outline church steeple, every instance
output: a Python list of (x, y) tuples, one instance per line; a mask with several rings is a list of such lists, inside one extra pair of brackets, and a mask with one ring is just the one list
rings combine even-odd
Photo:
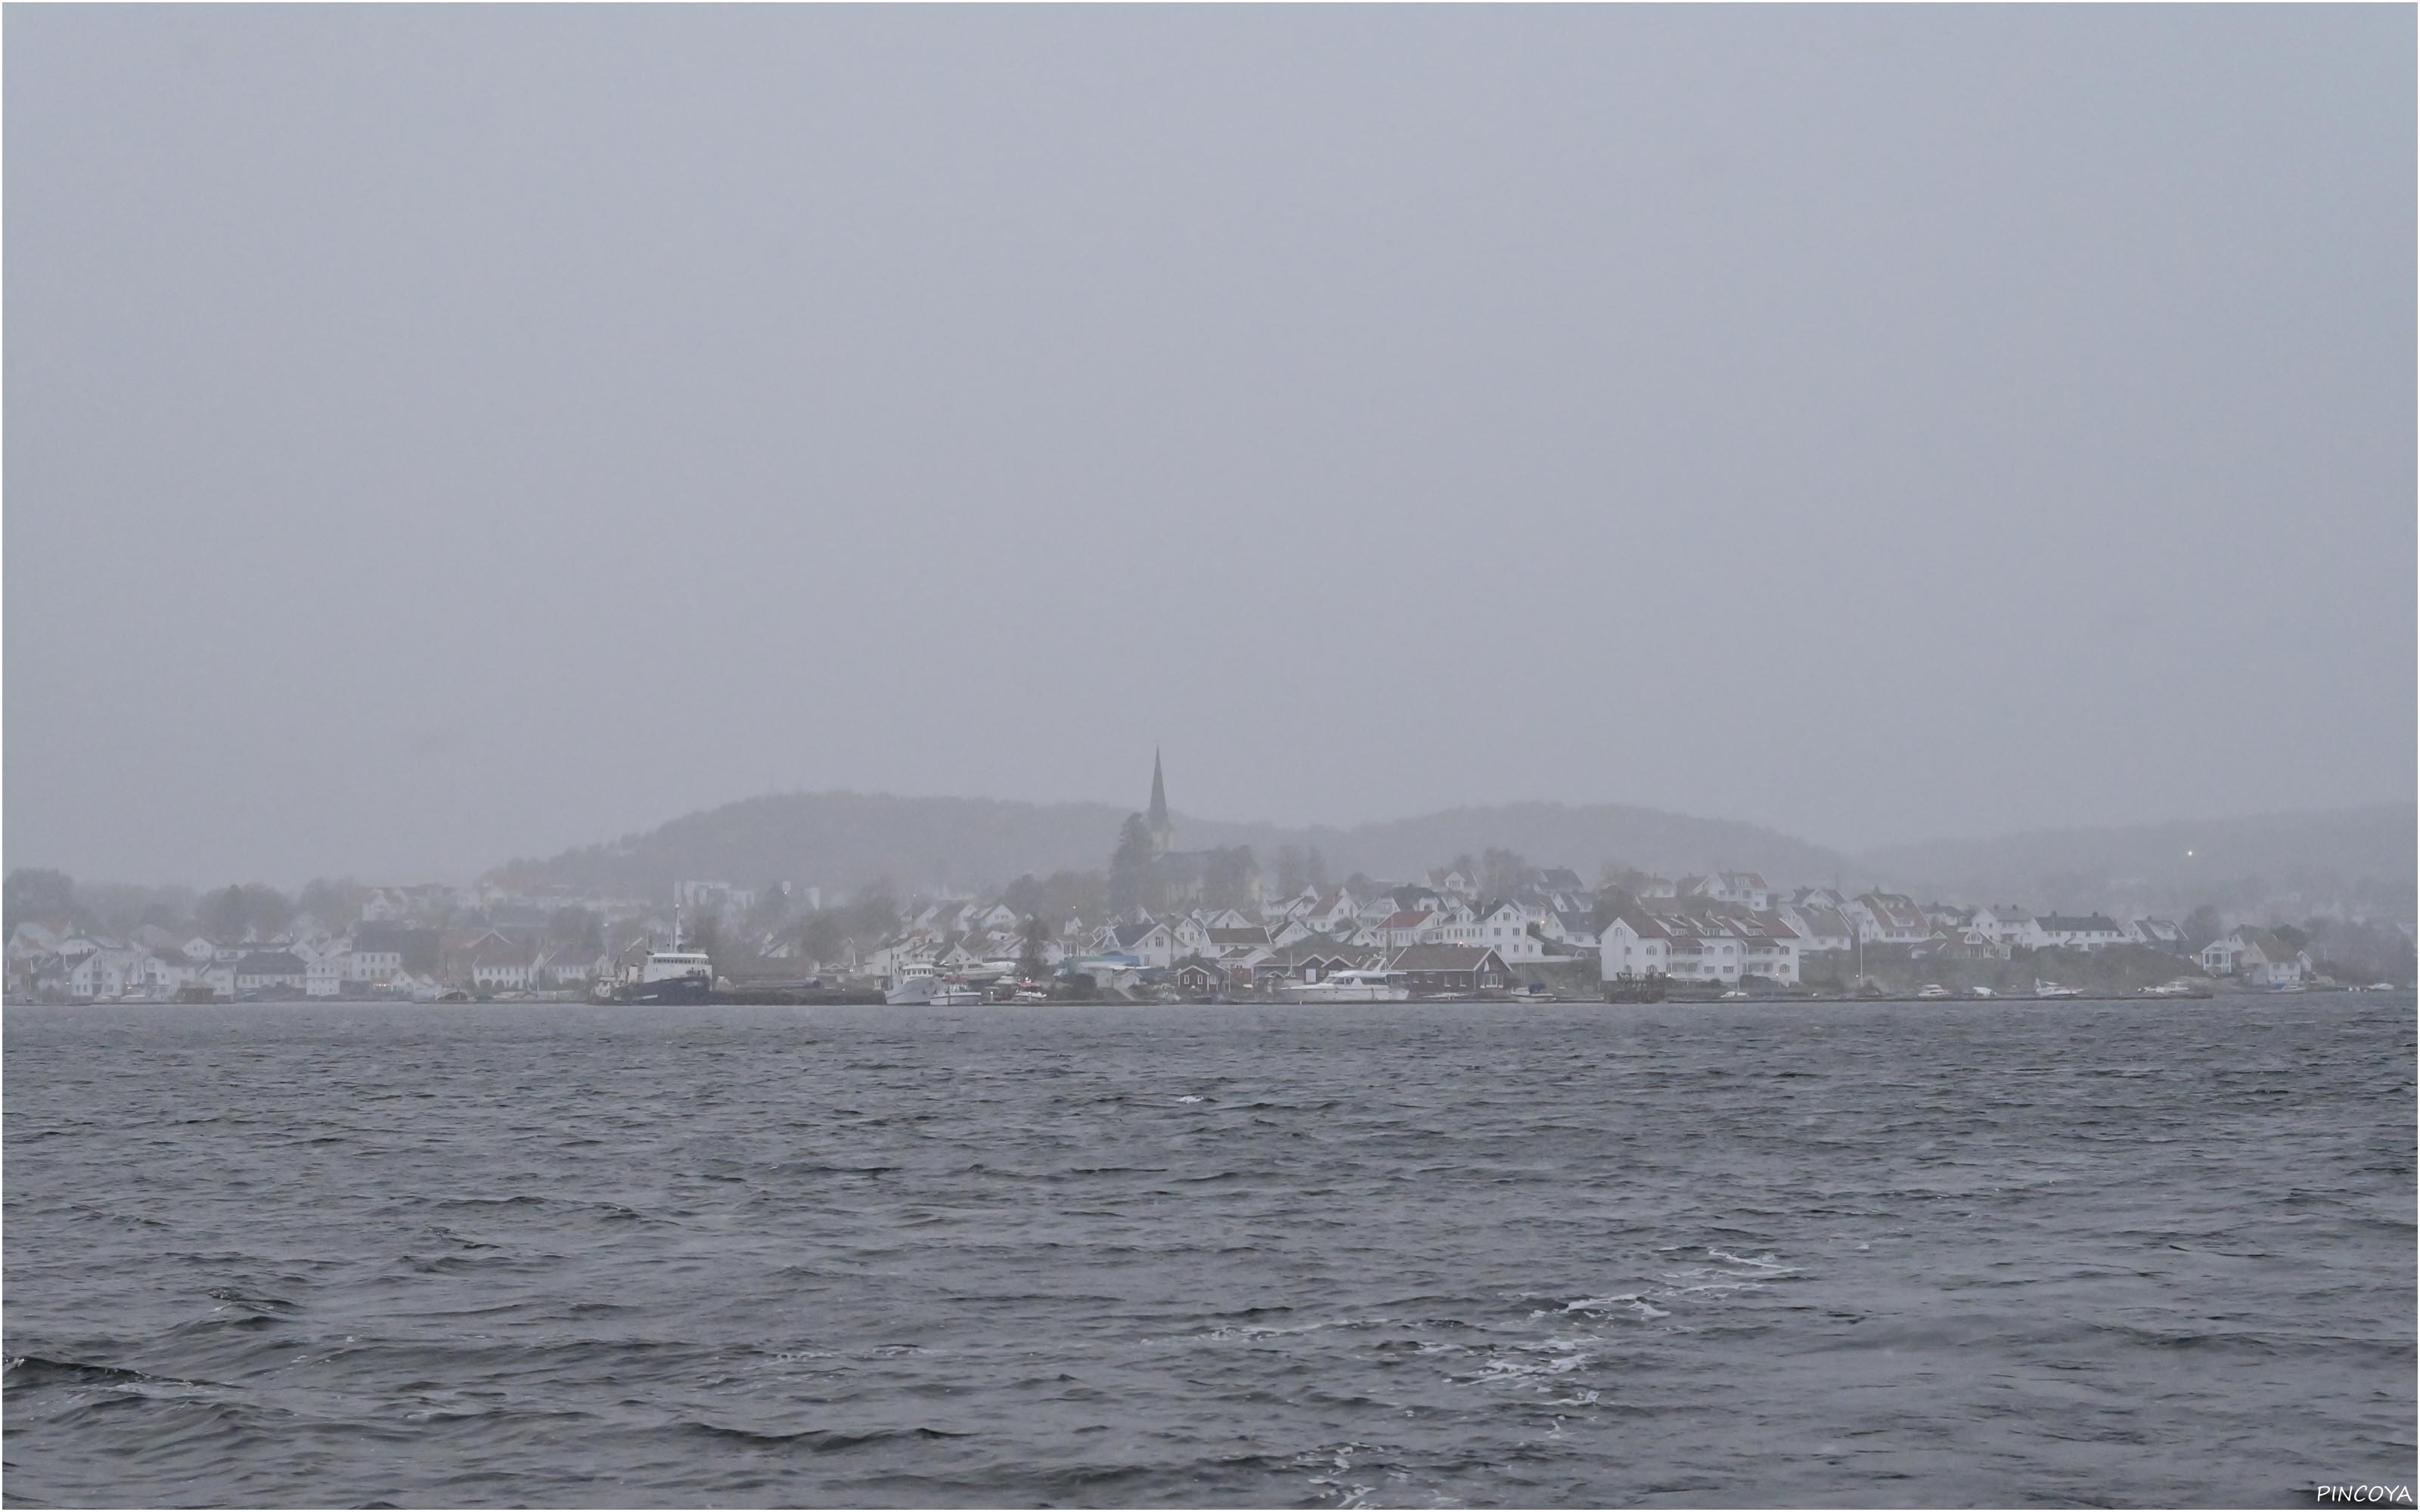
[(1151, 795), (1146, 820), (1156, 854), (1164, 854), (1171, 848), (1173, 833), (1166, 798), (1160, 753), (1156, 744)]

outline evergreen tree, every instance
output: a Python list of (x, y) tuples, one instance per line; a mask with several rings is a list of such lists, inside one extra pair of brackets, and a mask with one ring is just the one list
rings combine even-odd
[(1039, 980), (1046, 972), (1045, 951), (1049, 936), (1049, 928), (1038, 915), (1029, 915), (1024, 922), (1021, 933), (1021, 949), (1018, 963), (1018, 973), (1021, 980)]
[(1109, 901), (1111, 911), (1121, 915), (1138, 907), (1146, 908), (1156, 906), (1155, 848), (1151, 832), (1141, 813), (1130, 814), (1122, 826), (1119, 841), (1109, 862)]
[(5, 921), (9, 928), (25, 919), (71, 919), (78, 914), (77, 896), (73, 881), (63, 872), (47, 869), (21, 868), (8, 872), (5, 881)]

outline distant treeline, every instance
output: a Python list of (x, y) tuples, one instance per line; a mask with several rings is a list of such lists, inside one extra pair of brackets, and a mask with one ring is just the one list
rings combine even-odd
[[(1015, 877), (1096, 869), (1116, 851), (1128, 810), (1100, 803), (1031, 804), (996, 800), (824, 793), (759, 796), (675, 819), (653, 830), (549, 857), (515, 859), (491, 872), (491, 880), (517, 890), (561, 885), (605, 895), (664, 898), (679, 879), (783, 877), (831, 890), (995, 887)], [(1760, 825), (1691, 817), (1632, 806), (1529, 803), (1465, 809), (1349, 828), (1284, 826), (1176, 818), (1177, 844), (1186, 850), (1249, 850), (1273, 883), (1292, 881), (1287, 857), (1300, 857), (1306, 881), (1313, 856), (1326, 876), (1412, 877), (1456, 856), (1500, 848), (1591, 873), (1609, 860), (1671, 874), (1724, 868), (1759, 871), (1777, 881), (1833, 882), (1852, 870), (1845, 856)]]

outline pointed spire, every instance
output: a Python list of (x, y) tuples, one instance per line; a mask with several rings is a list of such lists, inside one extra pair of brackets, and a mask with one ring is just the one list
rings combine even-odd
[(1172, 826), (1166, 799), (1160, 750), (1156, 743), (1152, 789), (1146, 822), (1156, 850), (1163, 853), (1169, 849), (1172, 841)]

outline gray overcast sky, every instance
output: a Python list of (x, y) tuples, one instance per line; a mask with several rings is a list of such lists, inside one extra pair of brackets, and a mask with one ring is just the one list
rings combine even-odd
[(1771, 823), (1829, 844), (2405, 798), (2414, 787), (2414, 14), (2412, 8), (948, 9), (11, 7), (6, 26), (6, 858), (128, 880), (457, 875), (779, 786), (1135, 802), (1160, 739), (1178, 809), (1214, 817), (1344, 822), (1520, 797), (1624, 801)]

